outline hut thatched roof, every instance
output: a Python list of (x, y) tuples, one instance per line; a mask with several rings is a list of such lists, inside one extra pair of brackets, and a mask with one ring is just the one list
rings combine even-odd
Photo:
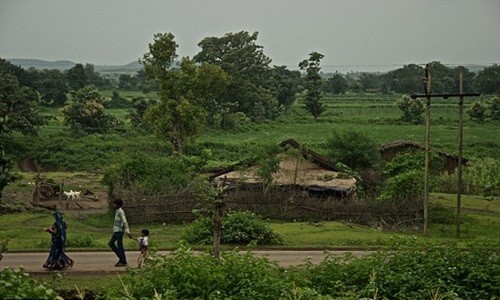
[[(300, 146), (295, 140), (286, 140), (280, 144), (283, 148), (288, 147), (298, 149), (301, 155), (297, 156), (285, 152), (278, 154), (280, 161), (279, 166), (279, 170), (273, 174), (273, 185), (284, 186), (299, 186), (305, 189), (317, 192), (326, 192), (330, 191), (339, 192), (343, 194), (349, 194), (354, 190), (356, 183), (356, 179), (341, 172), (329, 159), (313, 151)], [(257, 175), (257, 168), (255, 164), (247, 163), (240, 163), (213, 176), (214, 183), (239, 184), (250, 184), (254, 185), (263, 183), (261, 178)]]
[[(412, 141), (406, 140), (400, 140), (398, 141), (393, 141), (393, 142), (382, 145), (379, 149), (382, 155), (386, 152), (389, 151), (402, 150), (415, 149), (424, 151), (425, 147), (424, 146)], [(458, 159), (458, 156), (440, 151), (438, 150), (434, 150), (430, 149), (439, 155), (448, 159), (454, 159), (454, 160)], [(462, 158), (463, 162), (465, 162), (468, 160), (466, 158)]]

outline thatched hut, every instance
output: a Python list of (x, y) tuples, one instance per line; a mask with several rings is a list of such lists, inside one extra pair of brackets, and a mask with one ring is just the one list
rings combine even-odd
[[(414, 153), (418, 151), (424, 151), (425, 147), (419, 144), (412, 141), (404, 141), (395, 141), (381, 146), (379, 149), (382, 156), (386, 161), (390, 161), (395, 158), (398, 154), (409, 153)], [(445, 172), (452, 173), (458, 168), (458, 156), (440, 151), (430, 150), (436, 153), (443, 158), (445, 162), (441, 169)], [(465, 165), (467, 162), (467, 158), (462, 158), (462, 163)]]
[[(280, 144), (283, 148), (291, 148), (299, 150), (300, 155), (294, 155), (287, 152), (283, 152), (278, 154), (280, 162), (278, 171), (272, 175), (272, 187), (283, 187), (296, 188), (307, 191), (312, 195), (331, 196), (345, 197), (349, 196), (354, 192), (356, 184), (356, 179), (348, 175), (341, 172), (329, 159), (311, 150), (301, 147), (295, 140), (291, 139), (285, 141)], [(263, 180), (257, 173), (257, 167), (251, 163), (239, 164), (224, 170), (213, 176), (213, 182), (244, 188), (259, 187), (263, 185)]]

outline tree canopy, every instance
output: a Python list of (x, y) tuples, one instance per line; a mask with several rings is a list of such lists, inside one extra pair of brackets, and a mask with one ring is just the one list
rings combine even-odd
[[(237, 33), (228, 33), (222, 37), (208, 37), (202, 40), (198, 45), (202, 50), (192, 58), (195, 62), (217, 65), (229, 75), (227, 89), (217, 104), (217, 110), (221, 112), (221, 123), (224, 124), (224, 120), (227, 115), (232, 113), (241, 112), (256, 121), (276, 117), (280, 111), (280, 103), (277, 98), (280, 88), (287, 86), (286, 84), (280, 85), (275, 83), (282, 75), (293, 75), (277, 70), (273, 81), (270, 65), (271, 59), (264, 54), (262, 46), (256, 43), (258, 32), (250, 34), (244, 30)], [(291, 93), (282, 91), (281, 98), (281, 103), (289, 103), (293, 100), (283, 98), (290, 97)]]
[(154, 126), (157, 136), (171, 141), (175, 151), (182, 154), (186, 139), (194, 137), (199, 133), (205, 124), (205, 120), (207, 115), (208, 103), (216, 102), (225, 91), (228, 79), (226, 73), (218, 66), (205, 64), (197, 65), (187, 57), (182, 59), (179, 69), (171, 69), (172, 64), (177, 56), (176, 52), (177, 44), (174, 40), (174, 35), (170, 33), (160, 34), (154, 34), (154, 42), (149, 44), (150, 52), (146, 53), (142, 61), (149, 76), (157, 81), (159, 88), (160, 103), (148, 109), (145, 116)]
[(306, 90), (305, 101), (305, 108), (315, 119), (326, 109), (321, 101), (322, 97), (321, 92), (322, 79), (319, 73), (321, 69), (320, 62), (324, 55), (317, 52), (312, 52), (309, 54), (309, 58), (299, 63), (299, 68), (306, 72), (304, 80), (304, 85)]
[(1, 125), (0, 130), (0, 134), (16, 131), (26, 135), (36, 135), (38, 127), (47, 123), (47, 119), (38, 113), (38, 105), (39, 101), (37, 93), (27, 86), (21, 86), (15, 76), (13, 75), (0, 72), (0, 121)]
[(89, 133), (104, 133), (116, 125), (116, 120), (113, 116), (106, 114), (106, 100), (95, 86), (91, 85), (87, 85), (81, 89), (70, 91), (71, 99), (70, 103), (61, 109), (64, 116), (64, 123), (69, 126), (71, 130), (74, 134)]

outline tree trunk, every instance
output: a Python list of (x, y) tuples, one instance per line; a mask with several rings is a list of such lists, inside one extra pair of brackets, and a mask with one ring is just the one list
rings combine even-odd
[(223, 202), (221, 201), (216, 201), (215, 203), (213, 219), (214, 232), (213, 249), (213, 255), (215, 259), (219, 259), (220, 257), (220, 248), (222, 229), (222, 218)]

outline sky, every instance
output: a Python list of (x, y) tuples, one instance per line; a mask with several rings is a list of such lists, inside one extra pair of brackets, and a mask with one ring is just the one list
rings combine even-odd
[(172, 33), (179, 47), (177, 53), (179, 57), (192, 57), (202, 49), (197, 46), (204, 37), (221, 37), (228, 33), (235, 33), (241, 31), (258, 32), (257, 44), (263, 46), (263, 51), (272, 61), (271, 65), (284, 65), (293, 69), (313, 51), (324, 54), (321, 65), (324, 72), (371, 71), (385, 71), (398, 68), (408, 64), (424, 64), (435, 60), (451, 66), (500, 63), (500, 0), (242, 0), (166, 0), (160, 1), (104, 0), (0, 0), (0, 58), (26, 58), (53, 61), (62, 60), (99, 65), (123, 65), (139, 59), (146, 53), (155, 33)]

